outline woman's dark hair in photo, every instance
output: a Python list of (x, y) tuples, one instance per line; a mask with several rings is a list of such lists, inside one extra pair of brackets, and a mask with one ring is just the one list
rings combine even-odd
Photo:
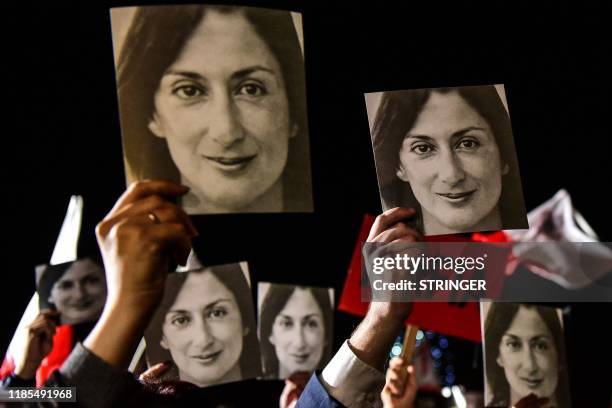
[[(55, 309), (55, 305), (49, 302), (49, 298), (51, 294), (54, 284), (60, 280), (66, 272), (76, 261), (71, 261), (63, 263), (51, 265), (52, 264), (46, 264), (40, 265), (35, 268), (35, 275), (37, 287), (37, 292), (39, 296), (39, 309)], [(100, 267), (100, 262), (89, 257), (78, 259), (79, 261), (89, 260)]]
[(493, 396), (486, 406), (510, 406), (510, 387), (505, 375), (504, 370), (497, 362), (500, 351), (500, 346), (503, 336), (510, 326), (521, 307), (534, 309), (549, 329), (553, 339), (558, 361), (558, 382), (555, 392), (557, 408), (569, 407), (570, 400), (568, 378), (566, 374), (567, 370), (567, 360), (566, 362), (564, 335), (557, 311), (553, 308), (524, 304), (492, 302), (484, 324), (485, 340), (485, 358), (486, 378)]
[(386, 207), (409, 206), (420, 208), (408, 183), (399, 179), (396, 174), (399, 167), (399, 154), (405, 136), (415, 123), (432, 92), (445, 93), (456, 92), (487, 121), (491, 129), (500, 153), (500, 166), (508, 165), (510, 171), (502, 177), (502, 190), (499, 203), (502, 225), (522, 225), (527, 217), (524, 208), (515, 204), (524, 202), (510, 119), (508, 114), (497, 91), (493, 85), (389, 91), (383, 93), (372, 130), (372, 141), (381, 197)]
[[(167, 312), (175, 302), (189, 275), (193, 273), (211, 273), (234, 295), (242, 320), (242, 325), (246, 333), (243, 338), (242, 351), (239, 360), (242, 378), (252, 378), (261, 375), (259, 355), (253, 352), (259, 348), (256, 329), (253, 317), (255, 312), (250, 288), (239, 264), (223, 265), (208, 267), (200, 271), (174, 273), (167, 279), (162, 302), (156, 310), (145, 333), (147, 355), (157, 357), (155, 363), (173, 360), (169, 350), (164, 349), (160, 344), (163, 334), (163, 325)], [(177, 366), (174, 366), (163, 376), (169, 378), (179, 378)]]
[(178, 57), (184, 46), (207, 12), (214, 10), (224, 13), (242, 12), (273, 53), (280, 65), (287, 93), (291, 123), (297, 126), (297, 134), (290, 139), (287, 161), (283, 174), (283, 184), (285, 211), (311, 211), (311, 186), (304, 62), (298, 37), (290, 12), (247, 7), (188, 5), (175, 6), (158, 6), (138, 7), (119, 55), (117, 67), (117, 81), (120, 116), (126, 165), (133, 176), (139, 179), (152, 179), (173, 177), (174, 181), (180, 181), (180, 174), (171, 157), (165, 141), (153, 135), (147, 126), (154, 112), (154, 96), (164, 72)]
[(55, 310), (55, 305), (49, 302), (49, 298), (53, 287), (56, 282), (61, 279), (64, 274), (74, 262), (66, 262), (64, 263), (52, 265), (48, 264), (40, 265), (36, 267), (36, 276), (37, 290), (39, 297), (39, 307), (41, 310), (46, 309), (51, 309)]
[(269, 340), (272, 333), (274, 323), (276, 318), (284, 308), (292, 295), (298, 289), (309, 290), (318, 306), (321, 310), (323, 319), (325, 344), (319, 365), (323, 362), (328, 361), (331, 356), (332, 340), (332, 323), (333, 310), (328, 289), (324, 288), (278, 284), (270, 284), (269, 288), (261, 304), (260, 315), (260, 343), (263, 366), (264, 377), (276, 379), (279, 378), (279, 363), (274, 345)]

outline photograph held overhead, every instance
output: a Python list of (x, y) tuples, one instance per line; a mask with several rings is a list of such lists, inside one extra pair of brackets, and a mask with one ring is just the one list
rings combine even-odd
[(192, 189), (180, 201), (187, 214), (312, 212), (312, 197), (303, 51), (300, 13), (249, 7), (179, 5), (116, 8), (111, 11), (121, 126), (127, 183), (137, 180), (163, 178), (183, 183)]
[(437, 235), (507, 229), (520, 229), (528, 227), (519, 171), (509, 114), (502, 85), (489, 85), (377, 92), (365, 94), (371, 128), (372, 143), (383, 210), (398, 207), (413, 207), (419, 209), (416, 225), (426, 235)]

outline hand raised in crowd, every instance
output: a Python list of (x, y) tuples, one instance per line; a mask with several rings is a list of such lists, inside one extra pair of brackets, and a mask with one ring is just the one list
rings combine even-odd
[(397, 207), (388, 210), (376, 217), (367, 239), (367, 242), (374, 242), (389, 243), (397, 241), (410, 242), (418, 242), (423, 240), (421, 233), (415, 229), (408, 226), (405, 221), (412, 219), (416, 215), (416, 210), (412, 208)]
[[(415, 229), (408, 226), (406, 222), (414, 217), (417, 212), (412, 208), (397, 207), (386, 211), (376, 218), (370, 231), (367, 242), (372, 243), (393, 243), (398, 245), (393, 247), (392, 251), (400, 248), (399, 244), (404, 243), (412, 243), (424, 241), (421, 233)], [(393, 315), (402, 323), (408, 317), (413, 305), (409, 302), (396, 301), (398, 302), (372, 302), (371, 306), (375, 311)]]
[(304, 372), (297, 372), (290, 377), (285, 380), (285, 386), (281, 394), (279, 402), (279, 408), (291, 408), (295, 407), (300, 396), (310, 378), (311, 374)]
[(197, 233), (189, 218), (182, 209), (170, 200), (186, 194), (189, 188), (168, 181), (157, 180), (134, 182), (119, 199), (110, 212), (97, 226), (96, 233), (107, 273), (108, 297), (111, 303), (127, 296), (136, 307), (155, 306), (161, 299), (170, 260), (182, 264), (186, 261), (191, 247), (190, 241)]
[(51, 351), (53, 347), (53, 337), (55, 334), (59, 313), (50, 309), (46, 309), (41, 311), (25, 329), (28, 331), (27, 340), (24, 346), (24, 349), (19, 358), (16, 356), (14, 373), (22, 379), (29, 380), (35, 377), (36, 372), (42, 361)]
[(390, 361), (386, 376), (386, 382), (381, 395), (384, 408), (413, 408), (417, 390), (417, 385), (414, 370), (414, 366), (408, 365), (406, 361), (399, 357), (395, 357)]
[(125, 368), (138, 339), (162, 298), (167, 274), (171, 263), (184, 264), (191, 249), (191, 239), (198, 234), (188, 216), (173, 200), (189, 192), (187, 187), (169, 181), (157, 180), (134, 182), (119, 199), (107, 216), (97, 225), (96, 232), (107, 276), (108, 294), (104, 311), (98, 323), (83, 345), (113, 366)]
[[(359, 359), (372, 367), (382, 370), (392, 344), (398, 334), (404, 326), (404, 322), (410, 313), (413, 305), (409, 302), (381, 301), (372, 301), (364, 319), (349, 339), (349, 346)], [(405, 222), (415, 216), (415, 210), (411, 208), (402, 208), (398, 207), (386, 211), (377, 217), (369, 233), (368, 242), (388, 243), (395, 242), (417, 242), (422, 240), (421, 234), (413, 228), (407, 226)]]

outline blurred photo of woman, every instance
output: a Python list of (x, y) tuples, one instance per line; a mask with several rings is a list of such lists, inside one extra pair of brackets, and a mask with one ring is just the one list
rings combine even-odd
[(486, 395), (487, 406), (514, 406), (519, 400), (532, 394), (540, 398), (548, 398), (550, 406), (563, 407), (570, 407), (564, 336), (557, 310), (549, 307), (498, 302), (492, 303), (485, 318), (484, 331), (485, 365), (488, 395)]
[(41, 310), (49, 308), (59, 312), (60, 324), (76, 325), (82, 323), (96, 321), (102, 312), (106, 299), (107, 289), (104, 269), (94, 261), (84, 258), (77, 261), (55, 265), (45, 265), (41, 270), (38, 280), (38, 290)]
[(202, 387), (253, 378), (260, 374), (259, 349), (257, 340), (254, 313), (249, 286), (238, 263), (207, 268), (200, 271), (177, 273), (170, 275), (167, 279), (163, 300), (145, 333), (147, 352), (147, 360), (150, 366), (165, 361), (172, 361), (175, 367), (167, 373), (167, 379), (177, 379)]
[(117, 66), (117, 79), (124, 152), (128, 181), (159, 178), (172, 179), (190, 187), (190, 193), (182, 199), (182, 206), (188, 214), (252, 212), (295, 212), (312, 211), (310, 161), (306, 112), (304, 62), (297, 32), (290, 12), (243, 7), (189, 5), (140, 7), (136, 11), (120, 51)]
[(481, 86), (426, 89), (384, 92), (374, 120), (372, 139), (383, 209), (397, 206), (419, 208), (419, 228), (427, 235), (435, 235), (506, 229), (527, 228), (527, 221), (509, 115), (495, 86)]
[(286, 379), (296, 373), (304, 372), (308, 374), (321, 367), (329, 360), (331, 351), (333, 309), (328, 288), (305, 287), (289, 285), (260, 283), (259, 296), (266, 292), (261, 301), (259, 315), (259, 331), (264, 373), (265, 378)]

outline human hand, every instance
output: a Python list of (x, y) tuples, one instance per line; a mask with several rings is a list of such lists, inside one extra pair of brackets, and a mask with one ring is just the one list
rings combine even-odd
[(295, 407), (300, 396), (310, 378), (311, 374), (306, 372), (297, 372), (285, 380), (285, 386), (281, 394), (279, 402), (279, 408), (293, 408)]
[(414, 366), (407, 364), (407, 361), (399, 357), (395, 357), (390, 361), (386, 376), (386, 382), (381, 394), (384, 408), (412, 408), (416, 397), (417, 387), (414, 371)]
[(520, 399), (516, 404), (511, 407), (514, 408), (552, 408), (552, 406), (548, 404), (549, 398), (544, 397), (540, 398), (532, 393)]
[[(349, 345), (360, 360), (371, 366), (382, 370), (392, 344), (412, 309), (412, 304), (408, 302), (384, 300), (386, 301), (371, 301), (365, 317), (350, 338)], [(415, 210), (410, 208), (395, 208), (385, 212), (377, 217), (370, 231), (367, 242), (372, 243), (414, 243), (422, 240), (421, 234), (414, 229), (409, 227), (403, 222), (415, 215)], [(363, 255), (368, 258), (374, 254)]]
[(157, 305), (161, 299), (170, 262), (184, 264), (191, 248), (190, 239), (198, 234), (184, 211), (170, 200), (183, 195), (189, 191), (187, 187), (168, 181), (156, 180), (133, 183), (119, 199), (107, 216), (97, 225), (96, 232), (107, 275), (108, 295), (107, 306), (129, 303), (124, 310), (135, 312), (151, 312)]
[(26, 341), (23, 352), (16, 358), (14, 373), (22, 379), (29, 380), (35, 377), (36, 372), (42, 361), (51, 351), (53, 347), (53, 340), (58, 322), (59, 316), (59, 312), (48, 309), (45, 309), (39, 313), (29, 325), (25, 327), (28, 332)]
[(84, 342), (85, 347), (112, 366), (122, 369), (127, 366), (140, 337), (152, 314), (162, 298), (170, 262), (185, 263), (191, 248), (190, 239), (198, 234), (185, 212), (170, 200), (185, 194), (189, 188), (169, 181), (151, 180), (133, 183), (119, 199), (109, 213), (96, 227), (96, 233), (105, 267), (108, 291), (107, 300), (101, 317)]
[(416, 213), (415, 208), (395, 207), (384, 212), (376, 217), (367, 239), (367, 242), (375, 242), (388, 243), (396, 241), (411, 242), (418, 242), (423, 240), (422, 234), (415, 229), (408, 226), (404, 221), (408, 220), (414, 217)]
[[(370, 243), (390, 244), (390, 254), (386, 254), (393, 256), (401, 250), (411, 251), (410, 244), (423, 241), (423, 238), (419, 231), (408, 226), (405, 221), (411, 219), (416, 213), (415, 209), (410, 208), (397, 207), (386, 211), (377, 217), (370, 231), (367, 242)], [(403, 301), (397, 301), (381, 302), (375, 301), (370, 304), (370, 310), (374, 313), (377, 318), (383, 318), (390, 317), (402, 323), (408, 316), (412, 308), (412, 303)], [(381, 246), (376, 249), (375, 253), (369, 254), (369, 257), (384, 255), (385, 247)], [(402, 277), (401, 274), (390, 281), (400, 281)], [(405, 249), (402, 244), (409, 244)], [(414, 250), (420, 250), (420, 247), (415, 247)]]

